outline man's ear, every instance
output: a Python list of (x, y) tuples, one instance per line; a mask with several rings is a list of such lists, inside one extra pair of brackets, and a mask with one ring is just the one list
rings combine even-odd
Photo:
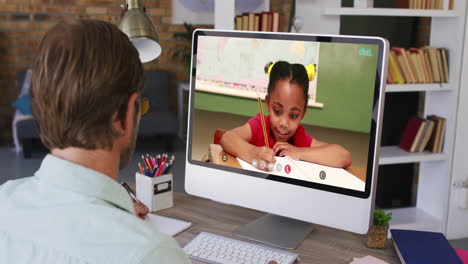
[(118, 113), (118, 111), (115, 112), (113, 116), (113, 123), (115, 131), (122, 135), (129, 131), (132, 131), (135, 125), (134, 122), (136, 122), (135, 119), (135, 115), (136, 115), (135, 111), (139, 111), (140, 110), (136, 108), (136, 101), (138, 97), (138, 93), (132, 93), (127, 102), (126, 108), (126, 112), (124, 113), (123, 114), (121, 118), (119, 118)]

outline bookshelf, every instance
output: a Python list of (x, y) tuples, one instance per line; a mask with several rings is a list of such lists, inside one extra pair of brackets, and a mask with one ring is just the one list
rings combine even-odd
[[(468, 99), (468, 93), (460, 89), (462, 79), (468, 83), (468, 77), (463, 77), (460, 72), (468, 76), (468, 34), (464, 40), (465, 29), (468, 25), (465, 21), (467, 4), (465, 0), (454, 0), (454, 10), (447, 10), (449, 0), (444, 0), (444, 10), (401, 9), (391, 8), (341, 8), (341, 0), (296, 0), (296, 16), (303, 17), (304, 23), (301, 32), (319, 34), (340, 34), (340, 19), (344, 16), (358, 16), (405, 17), (432, 17), (430, 46), (447, 48), (449, 55), (449, 63), (450, 75), (448, 83), (387, 85), (386, 93), (420, 92), (423, 96), (424, 106), (422, 110), (425, 116), (434, 114), (447, 118), (447, 123), (444, 148), (442, 153), (409, 153), (402, 150), (397, 146), (386, 146), (381, 148), (379, 161), (380, 165), (418, 163), (419, 171), (416, 202), (415, 207), (386, 210), (393, 213), (393, 219), (390, 224), (392, 228), (409, 229), (444, 232), (448, 238), (459, 238), (461, 233), (468, 237), (466, 226), (468, 218), (468, 210), (460, 212), (456, 205), (457, 198), (452, 186), (456, 181), (460, 182), (467, 179), (468, 164), (465, 151), (468, 141), (466, 136), (455, 139), (456, 132), (461, 135), (468, 135), (468, 126), (463, 123), (464, 118), (459, 112), (457, 124), (457, 111), (468, 115), (468, 103), (458, 105), (459, 100)], [(223, 16), (222, 21), (232, 21), (232, 16)], [(269, 7), (269, 0), (264, 0), (265, 7)], [(214, 26), (218, 29), (233, 29), (220, 26)], [(464, 55), (464, 69), (462, 72), (462, 59)], [(459, 154), (454, 157), (454, 152)]]
[[(445, 233), (449, 238), (456, 236), (457, 231), (450, 227), (449, 215), (452, 174), (452, 162), (454, 158), (455, 136), (457, 125), (457, 108), (460, 89), (460, 71), (462, 64), (463, 45), (465, 28), (466, 0), (455, 0), (455, 10), (447, 10), (448, 0), (444, 0), (444, 10), (428, 10), (385, 8), (341, 8), (341, 0), (320, 0), (316, 1), (296, 0), (296, 15), (304, 18), (303, 33), (331, 34), (340, 34), (340, 19), (344, 16), (375, 16), (398, 17), (432, 17), (430, 45), (436, 47), (445, 47), (449, 52), (449, 63), (450, 75), (448, 83), (440, 84), (419, 84), (387, 85), (386, 93), (422, 92), (424, 104), (423, 111), (424, 116), (434, 114), (447, 118), (447, 123), (444, 148), (442, 153), (409, 153), (400, 149), (396, 146), (386, 146), (381, 148), (379, 163), (381, 165), (413, 163), (419, 163), (419, 172), (417, 188), (416, 207), (385, 210), (393, 213), (393, 218), (390, 224), (390, 228), (396, 228), (437, 231)], [(458, 232), (467, 232), (459, 227)]]

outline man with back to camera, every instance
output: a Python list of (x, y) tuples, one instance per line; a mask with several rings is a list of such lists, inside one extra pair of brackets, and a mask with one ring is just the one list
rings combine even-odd
[(135, 214), (135, 210), (146, 213), (134, 206), (126, 190), (117, 182), (119, 170), (127, 165), (133, 153), (141, 111), (142, 99), (140, 95), (144, 87), (143, 68), (137, 51), (124, 33), (111, 23), (95, 20), (77, 20), (58, 24), (47, 33), (41, 43), (33, 67), (30, 93), (32, 108), (42, 142), (50, 151), (33, 177), (10, 181), (0, 187), (0, 263), (189, 263), (187, 257), (173, 238), (157, 232), (150, 224), (139, 219)]

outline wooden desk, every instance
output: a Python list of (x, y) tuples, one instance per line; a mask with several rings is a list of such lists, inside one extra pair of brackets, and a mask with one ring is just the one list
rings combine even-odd
[[(210, 144), (209, 147), (209, 151), (210, 159), (212, 163), (217, 164), (234, 167), (237, 168), (242, 168), (240, 164), (235, 157), (225, 152), (220, 145), (216, 144)], [(345, 169), (347, 171), (358, 178), (364, 182), (365, 182), (366, 179), (367, 167), (351, 166), (350, 167)], [(223, 156), (224, 154), (226, 158), (226, 161), (223, 160)]]
[[(158, 214), (192, 222), (192, 227), (176, 236), (176, 239), (182, 247), (184, 246), (199, 233), (204, 231), (240, 240), (247, 241), (229, 234), (239, 226), (251, 222), (265, 213), (236, 206), (223, 204), (202, 198), (179, 193), (174, 193), (174, 207), (158, 212)], [(351, 262), (353, 257), (362, 257), (371, 255), (385, 261), (390, 264), (395, 264), (400, 263), (392, 244), (389, 240), (387, 249), (371, 249), (366, 247), (365, 242), (365, 235), (361, 235), (317, 225), (316, 224), (314, 229), (308, 237), (302, 242), (298, 248), (291, 251), (300, 255), (300, 263), (313, 263), (317, 264), (322, 263), (340, 263), (347, 264)]]

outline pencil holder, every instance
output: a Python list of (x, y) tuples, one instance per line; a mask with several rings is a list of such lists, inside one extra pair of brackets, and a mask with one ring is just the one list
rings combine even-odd
[(173, 177), (172, 173), (166, 174), (160, 176), (154, 177), (150, 177), (136, 172), (135, 180), (136, 184), (136, 195), (138, 199), (148, 207), (151, 212), (162, 210), (173, 206)]

